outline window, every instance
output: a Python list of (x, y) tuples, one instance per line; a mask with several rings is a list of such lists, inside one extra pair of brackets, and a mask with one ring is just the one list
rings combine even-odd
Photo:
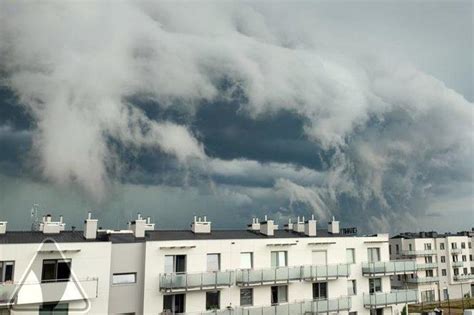
[(453, 242), (452, 244), (451, 242), (451, 248), (453, 249), (457, 249), (457, 243)]
[(369, 279), (369, 292), (371, 293), (380, 292), (382, 291), (382, 287), (381, 278), (373, 278)]
[(412, 244), (409, 244), (409, 250), (411, 251), (413, 249)]
[(462, 260), (463, 262), (467, 261), (467, 256), (466, 255), (462, 255)]
[(164, 295), (163, 298), (163, 309), (164, 313), (173, 313), (171, 314), (180, 313), (184, 313), (185, 311), (185, 294), (175, 294), (173, 295)]
[(443, 294), (444, 300), (447, 300), (449, 297), (448, 289), (446, 288), (443, 289)]
[(396, 244), (396, 254), (399, 254), (399, 246), (400, 245)]
[(136, 273), (114, 273), (112, 279), (112, 284), (114, 285), (129, 284), (136, 283)]
[(471, 267), (471, 274), (473, 274), (474, 276), (474, 267)]
[(430, 243), (425, 243), (424, 245), (424, 249), (427, 250), (431, 250), (432, 248), (432, 244)]
[(389, 255), (392, 255), (392, 245), (389, 245)]
[(441, 256), (441, 263), (445, 263), (446, 261), (446, 257), (445, 256)]
[(458, 255), (452, 255), (452, 261), (454, 262), (458, 262)]
[(220, 293), (219, 291), (215, 291), (213, 292), (206, 292), (206, 310), (215, 310), (220, 309)]
[(465, 242), (461, 242), (461, 249), (465, 249), (466, 247), (466, 246)]
[(355, 249), (353, 248), (347, 248), (346, 251), (346, 262), (349, 264), (354, 264), (356, 262), (355, 259)]
[(446, 276), (447, 274), (447, 270), (446, 269), (442, 269), (442, 276)]
[(243, 306), (252, 306), (253, 304), (253, 289), (251, 288), (245, 288), (240, 290), (240, 305)]
[(397, 280), (400, 281), (401, 281), (401, 275), (397, 275)]
[(463, 272), (466, 276), (468, 273), (468, 268), (464, 267), (466, 268), (463, 268)]
[(7, 282), (12, 282), (13, 280), (14, 266), (14, 262), (12, 261), (0, 261), (0, 283)]
[(445, 244), (444, 243), (440, 243), (440, 249), (443, 250), (445, 249)]
[(383, 315), (383, 308), (379, 308), (377, 309), (370, 309), (370, 315)]
[(328, 295), (327, 288), (327, 282), (316, 282), (318, 283), (313, 283), (313, 299), (327, 299)]
[(459, 275), (459, 269), (457, 268), (453, 268), (454, 275)]
[(287, 266), (287, 251), (274, 251), (272, 252), (271, 253), (271, 266), (274, 267), (280, 267)]
[(434, 302), (435, 300), (435, 295), (434, 290), (426, 290), (421, 292), (421, 296), (422, 302)]
[(43, 260), (42, 277), (42, 282), (68, 281), (70, 278), (70, 274), (71, 260)]
[(425, 276), (428, 277), (433, 277), (433, 270), (426, 270), (425, 272)]
[(356, 311), (352, 311), (347, 314), (349, 315), (357, 315), (357, 312)]
[(371, 262), (376, 262), (380, 261), (380, 248), (368, 248), (368, 261)]
[(471, 253), (469, 256), (469, 260), (472, 261), (473, 261), (473, 256)]
[(433, 261), (432, 256), (425, 256), (425, 263), (432, 263)]
[(66, 303), (45, 303), (47, 304), (42, 304), (39, 309), (39, 314), (41, 315), (45, 315), (68, 314), (68, 304)]
[(471, 242), (468, 242), (468, 248), (471, 249), (472, 247), (472, 246)]
[(186, 255), (166, 255), (165, 258), (165, 273), (173, 273), (186, 272)]
[(357, 293), (356, 280), (348, 280), (348, 294), (349, 296), (356, 295)]
[(207, 254), (207, 271), (211, 271), (209, 272), (215, 271), (219, 271), (220, 269), (220, 254)]
[(287, 294), (288, 287), (286, 286), (272, 286), (271, 289), (271, 303), (274, 304), (284, 303), (288, 301)]
[(240, 268), (243, 269), (252, 269), (253, 267), (253, 253), (249, 252), (244, 252), (240, 254)]

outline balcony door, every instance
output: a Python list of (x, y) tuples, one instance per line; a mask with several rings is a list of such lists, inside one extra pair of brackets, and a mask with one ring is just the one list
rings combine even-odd
[(312, 254), (312, 264), (315, 265), (327, 265), (327, 251), (325, 250), (320, 250), (316, 251), (313, 251)]
[(165, 258), (165, 273), (182, 273), (186, 272), (186, 255), (166, 255)]
[(184, 313), (185, 311), (185, 294), (175, 294), (173, 295), (164, 295), (163, 298), (163, 310), (165, 314), (169, 313), (173, 314), (180, 313)]

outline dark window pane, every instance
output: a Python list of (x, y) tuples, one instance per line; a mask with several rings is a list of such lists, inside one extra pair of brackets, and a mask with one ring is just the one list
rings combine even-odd
[(60, 261), (59, 263), (58, 261), (57, 272), (57, 279), (66, 281), (69, 280), (70, 276), (70, 264), (72, 263), (68, 262)]
[(14, 264), (10, 262), (7, 263), (6, 262), (4, 266), (5, 270), (5, 274), (4, 281), (13, 281), (13, 270)]
[(52, 260), (44, 260), (43, 262), (42, 277), (42, 281), (52, 281), (56, 280), (56, 261)]
[(271, 303), (274, 304), (278, 303), (278, 288), (277, 286), (273, 286), (272, 288), (271, 286)]
[(175, 272), (186, 272), (186, 256), (184, 255), (177, 255), (175, 259), (176, 259), (176, 268)]
[(206, 292), (206, 310), (211, 310), (218, 309), (220, 308), (219, 297), (219, 293), (221, 292)]
[(253, 305), (253, 289), (249, 288), (245, 288), (247, 289), (241, 289), (240, 292), (240, 305), (242, 306), (246, 306)]
[(175, 309), (173, 310), (177, 313), (184, 313), (185, 311), (185, 294), (179, 294), (175, 295), (175, 305), (174, 303)]
[(163, 298), (163, 311), (173, 312), (173, 295), (164, 295)]

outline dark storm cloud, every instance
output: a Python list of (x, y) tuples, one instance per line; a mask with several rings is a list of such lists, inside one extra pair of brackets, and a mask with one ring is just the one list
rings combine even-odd
[[(40, 198), (39, 190), (55, 200), (54, 193), (77, 192), (72, 210), (86, 205), (105, 209), (102, 216), (108, 223), (133, 213), (138, 208), (156, 214), (169, 225), (199, 210), (218, 217), (217, 222), (232, 224), (242, 223), (241, 216), (268, 212), (284, 220), (291, 215), (315, 213), (323, 222), (333, 214), (368, 230), (395, 230), (415, 225), (425, 215), (439, 212), (450, 204), (460, 213), (471, 207), (469, 189), (472, 185), (472, 96), (465, 84), (451, 78), (452, 73), (467, 76), (461, 60), (473, 62), (462, 53), (453, 53), (472, 43), (472, 35), (460, 42), (451, 35), (468, 26), (470, 3), (433, 4), (316, 3), (282, 3), (270, 9), (265, 3), (188, 3), (177, 6), (167, 2), (114, 3), (113, 9), (105, 2), (32, 4), (27, 2), (2, 3), (0, 37), (0, 63), (4, 86), (0, 111), (0, 169), (4, 183), (0, 202), (9, 209), (17, 195)], [(457, 57), (449, 61), (451, 72), (445, 75), (441, 68), (429, 66), (444, 60), (445, 54)], [(435, 55), (440, 41), (447, 41), (437, 58), (427, 62), (426, 54)], [(444, 84), (444, 80), (464, 92), (464, 96)], [(56, 207), (65, 207), (63, 198), (57, 198)]]

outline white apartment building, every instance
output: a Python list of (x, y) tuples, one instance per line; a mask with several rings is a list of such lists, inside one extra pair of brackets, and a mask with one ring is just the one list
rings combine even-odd
[(337, 221), (330, 222), (327, 229), (320, 229), (315, 219), (291, 221), (281, 230), (270, 218), (260, 222), (254, 218), (248, 228), (240, 230), (215, 230), (206, 218), (195, 218), (189, 230), (155, 230), (154, 224), (140, 216), (129, 224), (128, 229), (119, 231), (98, 229), (98, 223), (88, 215), (83, 231), (67, 230), (62, 218), (56, 222), (46, 215), (33, 231), (8, 231), (6, 222), (0, 223), (0, 314), (65, 314), (72, 313), (107, 314), (225, 314), (234, 315), (272, 314), (276, 315), (321, 314), (399, 314), (406, 303), (417, 301), (417, 292), (412, 289), (392, 290), (389, 276), (413, 272), (415, 264), (389, 260), (389, 239), (387, 234), (357, 236), (354, 228), (340, 228)]
[(390, 259), (412, 259), (416, 264), (416, 271), (408, 275), (399, 275), (392, 278), (392, 286), (400, 288), (416, 289), (418, 293), (418, 302), (424, 302), (443, 301), (448, 299), (459, 299), (465, 295), (474, 296), (474, 265), (473, 256), (474, 231), (452, 234), (439, 234), (435, 232), (403, 233), (390, 238)]

